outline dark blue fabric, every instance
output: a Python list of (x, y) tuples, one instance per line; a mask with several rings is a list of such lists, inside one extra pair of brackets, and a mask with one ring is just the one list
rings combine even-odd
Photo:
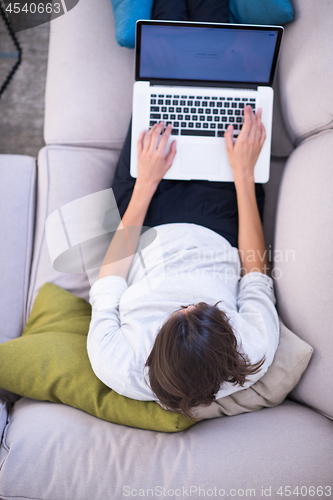
[(191, 21), (200, 22), (209, 22), (228, 23), (229, 19), (228, 0), (154, 0), (152, 15), (152, 19), (163, 20)]
[(151, 19), (208, 22), (252, 24), (267, 25), (281, 25), (290, 22), (294, 16), (291, 0), (229, 0), (229, 5), (227, 0), (153, 0), (138, 0), (111, 0), (113, 8), (115, 21), (116, 39), (119, 45), (134, 49), (135, 39), (135, 22), (140, 19)]
[[(234, 183), (228, 182), (217, 182), (196, 180), (188, 181), (162, 180), (159, 185), (152, 199), (143, 225), (151, 227), (168, 223), (194, 223), (209, 228), (226, 238), (234, 247), (238, 247), (238, 213), (236, 193)], [(131, 123), (126, 138), (117, 166), (112, 187), (121, 217), (124, 215), (130, 200), (134, 186), (135, 180), (130, 173)], [(262, 221), (264, 202), (264, 192), (262, 184), (256, 184), (256, 194), (259, 211)]]
[(293, 20), (294, 13), (292, 4), (290, 0), (229, 0), (229, 4), (230, 22), (234, 23), (245, 24), (272, 25), (283, 25)]

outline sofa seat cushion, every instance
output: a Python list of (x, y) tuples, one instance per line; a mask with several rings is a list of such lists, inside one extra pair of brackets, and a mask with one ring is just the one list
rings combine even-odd
[[(3, 500), (17, 498), (47, 500), (76, 500), (107, 499), (140, 498), (188, 498), (192, 485), (192, 498), (199, 499), (199, 487), (205, 490), (207, 496), (214, 496), (214, 488), (226, 498), (236, 494), (232, 489), (240, 490), (255, 489), (255, 498), (263, 498), (262, 487), (273, 498), (280, 498), (277, 492), (281, 486), (306, 487), (332, 486), (333, 438), (333, 423), (318, 413), (287, 400), (280, 406), (245, 415), (202, 421), (186, 431), (175, 434), (166, 434), (120, 426), (97, 419), (86, 413), (67, 406), (48, 402), (39, 402), (24, 398), (14, 404), (0, 452), (0, 496)], [(303, 488), (303, 498), (311, 499), (310, 495)], [(238, 498), (246, 495), (240, 491)]]
[[(64, 273), (56, 271), (52, 266), (45, 235), (45, 222), (49, 215), (64, 205), (83, 197), (111, 187), (119, 152), (89, 148), (58, 146), (44, 147), (39, 153), (38, 162), (37, 212), (32, 268), (30, 280), (27, 311), (29, 316), (34, 301), (42, 285), (47, 282), (51, 282), (87, 300), (90, 287), (87, 273)], [(83, 217), (88, 215), (83, 213)]]
[(292, 392), (290, 396), (297, 400), (314, 408), (333, 418), (332, 382), (333, 378), (333, 337), (332, 333), (333, 315), (333, 271), (331, 266), (333, 241), (332, 165), (333, 151), (333, 129), (319, 134), (303, 142), (290, 156), (285, 167), (281, 183), (277, 209), (274, 256), (274, 268), (275, 286), (279, 313), (286, 326), (314, 347), (314, 352), (308, 368), (299, 384)]
[(333, 95), (332, 91), (333, 83), (333, 41), (332, 18), (332, 5), (330, 0), (324, 0), (319, 5), (311, 0), (293, 0), (295, 16), (294, 21), (286, 26), (279, 65), (279, 77), (281, 89), (281, 100), (282, 110), (289, 135), (293, 143), (298, 143), (305, 138), (324, 129), (329, 129), (333, 127)]

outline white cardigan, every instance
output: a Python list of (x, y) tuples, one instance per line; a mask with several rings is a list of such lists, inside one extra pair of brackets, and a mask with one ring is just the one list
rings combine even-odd
[(157, 226), (149, 230), (140, 237), (138, 249), (129, 272), (127, 281), (119, 276), (109, 276), (96, 281), (90, 289), (90, 302), (92, 306), (92, 316), (87, 342), (88, 355), (94, 372), (102, 382), (120, 394), (136, 400), (158, 400), (149, 386), (148, 367), (144, 367), (159, 329), (173, 312), (185, 306), (203, 301), (212, 305), (221, 300), (218, 307), (225, 312), (231, 323), (241, 352), (246, 353), (252, 363), (258, 362), (265, 354), (266, 360), (259, 373), (251, 376), (243, 388), (229, 382), (224, 383), (217, 394), (216, 399), (248, 387), (262, 377), (272, 362), (279, 342), (279, 325), (272, 279), (260, 272), (250, 272), (240, 279), (240, 262), (237, 248), (233, 248), (226, 239), (209, 229), (195, 224), (175, 223)]

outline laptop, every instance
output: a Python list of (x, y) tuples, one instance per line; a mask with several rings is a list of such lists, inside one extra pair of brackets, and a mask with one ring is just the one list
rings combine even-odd
[(186, 180), (197, 179), (215, 181), (233, 182), (233, 175), (227, 157), (224, 134), (230, 122), (234, 127), (234, 140), (239, 135), (243, 124), (244, 107), (250, 104), (254, 112), (260, 107), (262, 111), (262, 121), (266, 130), (266, 139), (256, 164), (254, 172), (255, 182), (266, 183), (269, 179), (273, 106), (273, 84), (284, 27), (248, 25), (139, 20), (136, 25), (136, 46), (135, 79), (133, 94), (131, 161), (130, 174), (137, 178), (137, 141), (140, 133), (160, 121), (172, 124), (172, 131), (167, 147), (167, 152), (173, 140), (177, 140), (177, 153), (172, 165), (163, 179)]

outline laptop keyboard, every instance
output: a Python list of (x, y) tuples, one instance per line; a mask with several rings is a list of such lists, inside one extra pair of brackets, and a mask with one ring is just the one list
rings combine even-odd
[(172, 123), (172, 135), (193, 136), (223, 137), (230, 123), (234, 128), (234, 138), (237, 138), (243, 125), (244, 109), (245, 105), (251, 105), (255, 114), (256, 110), (256, 98), (229, 97), (181, 95), (151, 94), (150, 101), (150, 127), (163, 120), (166, 126)]

